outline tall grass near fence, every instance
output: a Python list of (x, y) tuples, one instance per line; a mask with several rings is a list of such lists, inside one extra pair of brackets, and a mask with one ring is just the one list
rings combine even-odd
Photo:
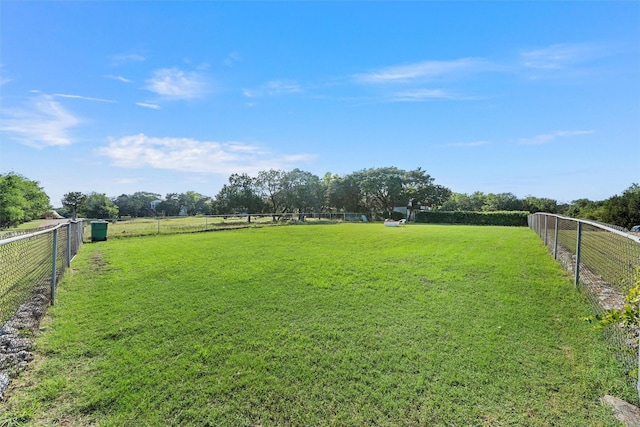
[(377, 224), (340, 224), (334, 225), (253, 228), (222, 233), (202, 233), (113, 240), (85, 246), (61, 286), (57, 304), (51, 309), (37, 347), (43, 357), (14, 384), (0, 420), (21, 420), (32, 425), (199, 425), (280, 426), (445, 425), (612, 426), (618, 423), (598, 399), (607, 393), (634, 401), (634, 389), (625, 380), (620, 366), (582, 317), (591, 313), (589, 304), (577, 293), (561, 267), (551, 260), (536, 235), (525, 228), (414, 225), (395, 229)]

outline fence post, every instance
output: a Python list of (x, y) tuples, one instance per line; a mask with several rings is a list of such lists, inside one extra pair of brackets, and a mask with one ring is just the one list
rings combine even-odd
[(52, 258), (52, 264), (51, 287), (51, 305), (55, 304), (54, 303), (56, 284), (56, 273), (57, 265), (56, 267), (58, 231), (58, 228), (55, 228), (53, 231)]
[(83, 220), (82, 220), (78, 223), (76, 223), (78, 235), (78, 239), (76, 247), (76, 254), (81, 243), (83, 243), (85, 225)]
[(545, 213), (544, 218), (544, 245), (547, 246), (548, 244), (548, 217)]
[(66, 253), (66, 268), (70, 267), (71, 255), (71, 224), (69, 221), (67, 224), (67, 232)]
[(577, 288), (579, 281), (580, 258), (581, 252), (581, 236), (582, 226), (580, 221), (578, 221), (577, 224), (577, 228), (576, 249), (576, 253), (575, 276), (575, 281), (574, 283)]
[(158, 217), (157, 228), (157, 234), (160, 234), (160, 217)]
[(559, 224), (559, 219), (556, 215), (555, 219), (554, 246), (554, 260), (557, 260), (558, 244), (558, 235), (559, 227), (558, 222)]
[(538, 215), (537, 220), (537, 232), (539, 237), (541, 238), (543, 237), (542, 230), (542, 224), (541, 215)]

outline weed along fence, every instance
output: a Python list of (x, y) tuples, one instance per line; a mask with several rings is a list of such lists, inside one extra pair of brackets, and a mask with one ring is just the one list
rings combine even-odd
[[(640, 277), (640, 236), (629, 233), (622, 229), (590, 221), (571, 218), (550, 214), (539, 213), (528, 216), (529, 227), (535, 231), (557, 260), (573, 273), (575, 286), (585, 291), (599, 315), (610, 309), (623, 309), (626, 295)], [(619, 349), (618, 355), (630, 372), (638, 367), (638, 355), (637, 332), (620, 327), (612, 326), (606, 330), (613, 345)]]
[(16, 311), (23, 304), (31, 299), (35, 293), (44, 293), (54, 303), (56, 284), (78, 251), (83, 239), (84, 225), (82, 221), (64, 223), (47, 229), (0, 240), (0, 325), (4, 324)]

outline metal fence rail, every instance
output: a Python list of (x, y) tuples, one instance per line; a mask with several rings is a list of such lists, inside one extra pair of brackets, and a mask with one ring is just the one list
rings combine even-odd
[(4, 324), (16, 311), (21, 305), (30, 300), (36, 290), (46, 286), (52, 304), (54, 300), (56, 283), (70, 264), (71, 260), (76, 254), (83, 240), (83, 221), (60, 224), (54, 227), (39, 231), (0, 240), (0, 325)]
[[(609, 309), (622, 309), (629, 289), (635, 286), (640, 270), (640, 236), (624, 231), (620, 228), (591, 221), (575, 219), (552, 214), (539, 213), (528, 216), (529, 227), (536, 232), (557, 260), (573, 273), (575, 286), (585, 291), (597, 314), (602, 314)], [(629, 372), (638, 367), (638, 352), (637, 331), (611, 325), (606, 331), (609, 340), (618, 351), (616, 353)]]
[(0, 240), (3, 239), (13, 238), (14, 237), (29, 234), (31, 234), (35, 232), (44, 230), (52, 228), (57, 226), (59, 224), (50, 224), (52, 225), (47, 225), (36, 228), (6, 232), (1, 232), (0, 235)]

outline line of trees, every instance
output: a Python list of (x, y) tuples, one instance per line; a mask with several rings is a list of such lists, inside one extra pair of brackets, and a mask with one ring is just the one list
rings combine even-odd
[(139, 217), (159, 215), (172, 216), (179, 215), (253, 213), (272, 213), (275, 221), (282, 214), (300, 212), (358, 212), (389, 217), (394, 208), (406, 206), (408, 217), (417, 210), (425, 207), (432, 210), (481, 212), (510, 211), (546, 212), (599, 221), (629, 228), (640, 223), (640, 185), (633, 184), (621, 194), (602, 201), (579, 199), (567, 204), (560, 204), (554, 199), (529, 196), (520, 199), (512, 193), (489, 193), (475, 192), (471, 194), (456, 193), (445, 187), (434, 183), (434, 178), (420, 168), (408, 171), (393, 167), (385, 167), (360, 170), (343, 176), (328, 173), (321, 178), (311, 173), (297, 169), (288, 172), (274, 169), (263, 171), (252, 177), (246, 174), (233, 174), (214, 198), (192, 191), (181, 193), (169, 193), (164, 197), (157, 193), (141, 192), (109, 199), (103, 194), (92, 193), (85, 196), (87, 202), (77, 211), (85, 217), (98, 218), (122, 216)]
[[(488, 194), (477, 192), (471, 194), (455, 193), (443, 186), (435, 184), (435, 179), (421, 169), (405, 170), (394, 167), (385, 167), (360, 170), (346, 175), (326, 174), (321, 178), (309, 172), (298, 169), (287, 171), (272, 169), (258, 172), (256, 176), (233, 174), (214, 198), (192, 191), (181, 193), (168, 193), (163, 197), (157, 193), (142, 191), (111, 198), (102, 193), (70, 192), (64, 195), (59, 213), (68, 217), (105, 218), (219, 214), (250, 213), (254, 214), (271, 213), (275, 219), (282, 214), (312, 212), (356, 212), (389, 217), (395, 207), (406, 207), (409, 215), (421, 208), (448, 211), (520, 211), (557, 213), (569, 216), (594, 220), (629, 228), (640, 223), (640, 185), (633, 184), (621, 194), (602, 201), (579, 199), (563, 205), (552, 199), (528, 196), (522, 200), (511, 193)], [(23, 222), (38, 218), (51, 208), (49, 198), (37, 182), (12, 172), (0, 176), (0, 228), (11, 227)]]
[(475, 192), (469, 195), (462, 193), (453, 193), (449, 199), (443, 204), (441, 210), (448, 211), (467, 211), (480, 212), (503, 211), (527, 211), (531, 213), (539, 212), (556, 213), (560, 213), (570, 205), (559, 205), (557, 201), (552, 199), (529, 196), (523, 199), (520, 199), (512, 193), (500, 193), (496, 194), (492, 193), (487, 194), (480, 192)]
[(434, 179), (420, 168), (408, 171), (394, 167), (364, 169), (344, 176), (328, 173), (322, 178), (311, 173), (297, 169), (287, 172), (280, 170), (261, 171), (255, 176), (233, 174), (214, 199), (212, 207), (215, 213), (222, 214), (237, 212), (259, 213), (264, 212), (279, 214), (295, 212), (349, 212), (378, 213), (391, 212), (396, 207), (406, 207), (410, 210), (426, 205), (437, 208), (452, 194), (450, 189), (434, 184)]
[(630, 228), (635, 225), (640, 225), (640, 185), (634, 183), (620, 195), (616, 195), (602, 201), (592, 201), (588, 199), (577, 199), (568, 204), (559, 204), (556, 200), (529, 196), (523, 199), (518, 199), (513, 193), (487, 194), (476, 192), (470, 195), (458, 193), (453, 193), (449, 199), (441, 205), (441, 210), (446, 211), (512, 211), (516, 210), (527, 211), (531, 213), (540, 212), (555, 213), (571, 217), (594, 220), (600, 222)]
[(66, 193), (62, 201), (63, 207), (59, 212), (71, 216), (75, 213), (88, 218), (163, 216), (210, 214), (227, 215), (237, 213), (272, 213), (275, 219), (284, 213), (329, 212), (364, 212), (372, 214), (390, 212), (396, 207), (407, 207), (410, 211), (426, 205), (436, 209), (452, 195), (448, 188), (434, 184), (434, 178), (420, 168), (408, 171), (393, 167), (380, 168), (365, 169), (343, 176), (328, 173), (322, 178), (309, 172), (298, 169), (287, 171), (273, 169), (261, 171), (254, 177), (244, 174), (232, 174), (214, 199), (190, 190), (185, 193), (169, 193), (164, 197), (157, 193), (145, 192), (127, 193), (108, 200), (105, 194), (91, 193), (86, 195), (76, 192)]
[(571, 205), (566, 209), (565, 214), (574, 217), (594, 220), (623, 227), (630, 228), (635, 225), (640, 225), (640, 185), (634, 183), (620, 195), (616, 195), (603, 201), (591, 201), (587, 199), (580, 199), (573, 201)]

